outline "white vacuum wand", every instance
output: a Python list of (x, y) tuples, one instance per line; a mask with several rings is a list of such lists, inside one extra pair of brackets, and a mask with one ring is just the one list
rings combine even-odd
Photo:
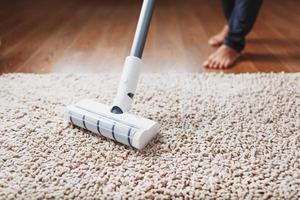
[(116, 97), (112, 106), (108, 106), (88, 100), (85, 100), (73, 105), (67, 107), (66, 117), (69, 122), (75, 125), (127, 145), (138, 149), (142, 149), (155, 137), (159, 130), (159, 125), (157, 122), (127, 113), (132, 105), (138, 82), (141, 69), (143, 64), (141, 60), (149, 29), (154, 8), (154, 0), (144, 0), (132, 48), (131, 53), (126, 59), (121, 79)]
[(153, 11), (154, 7), (154, 0), (145, 0), (143, 4), (137, 27), (133, 44), (130, 56), (127, 57), (124, 66), (123, 72), (119, 86), (118, 92), (114, 102), (114, 106), (112, 112), (118, 114), (129, 111), (130, 107), (131, 107), (137, 86), (138, 81), (141, 69), (143, 65), (142, 60), (141, 60), (147, 36), (149, 29)]

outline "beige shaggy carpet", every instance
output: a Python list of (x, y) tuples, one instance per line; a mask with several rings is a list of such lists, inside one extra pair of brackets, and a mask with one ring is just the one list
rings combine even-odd
[(158, 136), (142, 151), (134, 150), (101, 137), (96, 137), (83, 130), (70, 126), (63, 118), (64, 106), (88, 98), (108, 104), (112, 102), (117, 86), (119, 74), (79, 75), (36, 75), (10, 74), (0, 76), (0, 199), (95, 199), (168, 199), (172, 198), (185, 199), (299, 199), (300, 195), (300, 74), (255, 74), (233, 75), (211, 74), (186, 74), (167, 73), (163, 74), (146, 74), (142, 76), (132, 113), (159, 121), (162, 126)]

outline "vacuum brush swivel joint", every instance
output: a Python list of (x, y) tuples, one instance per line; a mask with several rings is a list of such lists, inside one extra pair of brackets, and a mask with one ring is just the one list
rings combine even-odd
[(125, 112), (128, 112), (133, 102), (133, 98), (135, 94), (138, 82), (141, 69), (143, 64), (141, 59), (133, 56), (128, 56), (125, 62), (123, 71), (117, 94), (113, 104), (114, 105), (111, 111), (116, 114), (121, 114)]

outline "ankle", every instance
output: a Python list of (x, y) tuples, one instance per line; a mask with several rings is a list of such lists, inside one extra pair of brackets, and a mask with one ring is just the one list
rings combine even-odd
[(226, 24), (223, 28), (223, 32), (224, 32), (228, 33), (229, 31), (229, 26), (227, 25)]

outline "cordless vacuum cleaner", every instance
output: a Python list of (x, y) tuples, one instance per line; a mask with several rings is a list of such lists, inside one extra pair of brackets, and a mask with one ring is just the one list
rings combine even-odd
[(137, 149), (142, 149), (155, 137), (159, 130), (159, 125), (157, 122), (130, 114), (128, 112), (133, 102), (133, 98), (135, 94), (141, 69), (143, 64), (141, 60), (153, 12), (154, 8), (154, 0), (144, 0), (131, 52), (130, 56), (127, 57), (125, 62), (123, 72), (116, 97), (112, 106), (108, 106), (88, 100), (84, 100), (74, 105), (67, 106), (66, 116), (67, 120), (74, 125), (78, 126), (116, 141), (117, 142), (130, 146)]

